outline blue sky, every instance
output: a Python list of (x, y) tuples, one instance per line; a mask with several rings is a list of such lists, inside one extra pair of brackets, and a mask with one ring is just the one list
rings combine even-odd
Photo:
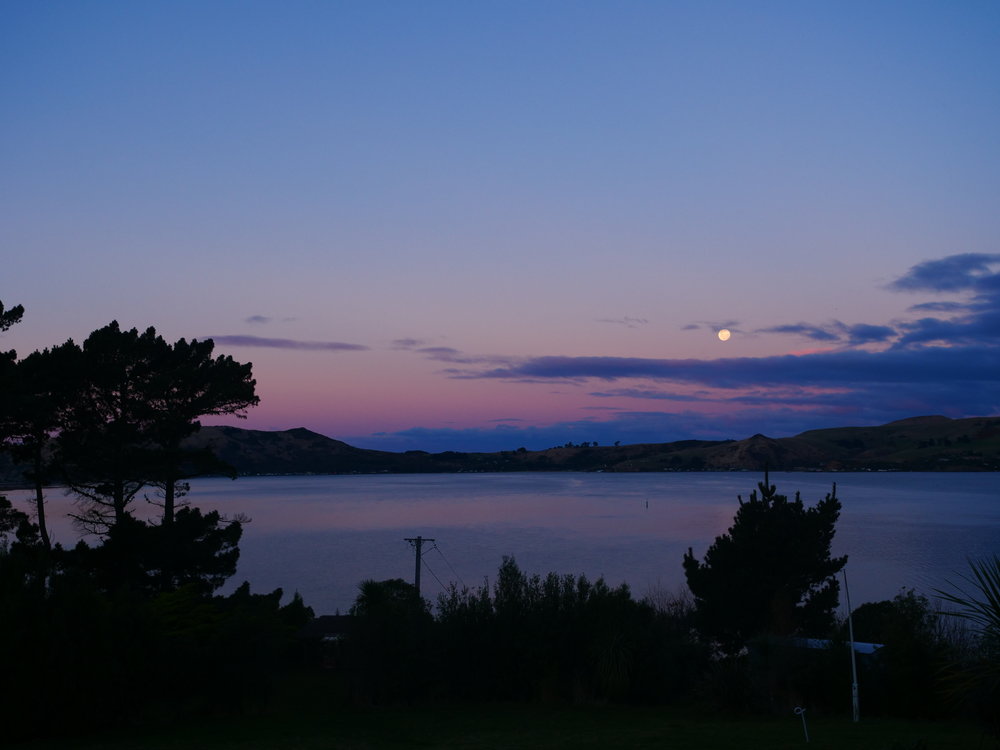
[[(219, 351), (253, 363), (262, 404), (240, 425), (262, 429), (305, 427), (365, 447), (426, 450), (537, 448), (572, 441), (627, 442), (791, 434), (816, 427), (877, 423), (924, 413), (996, 415), (1000, 192), (1000, 5), (983, 2), (746, 3), (42, 2), (0, 3), (0, 191), (1, 301), (28, 309), (23, 323), (0, 336), (0, 347), (24, 353), (86, 334), (116, 318), (123, 326), (154, 326), (168, 338), (214, 337)], [(724, 344), (714, 335), (721, 326), (734, 332)]]

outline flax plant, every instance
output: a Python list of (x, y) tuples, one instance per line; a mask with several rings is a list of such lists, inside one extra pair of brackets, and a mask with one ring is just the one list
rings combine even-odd
[(958, 609), (944, 611), (939, 614), (961, 618), (971, 623), (973, 632), (978, 638), (978, 655), (969, 663), (956, 666), (952, 685), (954, 697), (968, 701), (979, 707), (991, 725), (995, 734), (1000, 734), (1000, 676), (1000, 556), (994, 554), (991, 558), (969, 561), (971, 575), (961, 575), (964, 585), (949, 584), (953, 591), (936, 591), (944, 602), (953, 605)]

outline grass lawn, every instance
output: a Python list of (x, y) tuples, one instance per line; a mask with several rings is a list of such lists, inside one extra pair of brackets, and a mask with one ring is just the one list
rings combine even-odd
[(866, 719), (855, 725), (847, 719), (809, 719), (810, 744), (806, 745), (800, 718), (791, 715), (786, 719), (733, 719), (691, 714), (677, 708), (591, 707), (549, 707), (513, 704), (475, 704), (356, 710), (339, 709), (326, 713), (310, 711), (303, 714), (223, 720), (136, 732), (123, 732), (88, 739), (48, 741), (17, 746), (36, 750), (87, 749), (174, 750), (200, 748), (228, 748), (243, 750), (362, 750), (386, 748), (439, 748), (476, 750), (534, 748), (656, 748), (663, 750), (708, 750), (737, 748), (741, 750), (780, 750), (787, 748), (854, 750), (972, 750), (998, 746), (972, 724)]

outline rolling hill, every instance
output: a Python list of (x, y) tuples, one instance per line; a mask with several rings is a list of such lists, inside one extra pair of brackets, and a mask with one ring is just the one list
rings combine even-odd
[(952, 420), (940, 415), (901, 420), (877, 427), (852, 427), (812, 430), (793, 437), (773, 438), (758, 434), (742, 440), (710, 441), (693, 440), (620, 446), (566, 445), (539, 451), (516, 450), (491, 453), (442, 452), (433, 454), (420, 451), (397, 453), (360, 449), (302, 428), (278, 432), (266, 432), (227, 427), (205, 427), (188, 441), (191, 448), (211, 448), (241, 474), (390, 473), (576, 470), (580, 471), (698, 471), (758, 470), (813, 471), (819, 470), (990, 471), (1000, 469), (1000, 416)]
[[(941, 416), (924, 416), (872, 427), (848, 427), (811, 430), (793, 437), (772, 438), (759, 434), (740, 440), (708, 441), (696, 440), (611, 446), (569, 444), (538, 451), (518, 450), (483, 453), (410, 451), (397, 453), (358, 448), (302, 428), (279, 431), (262, 431), (220, 426), (205, 427), (185, 442), (188, 449), (209, 449), (241, 475), (348, 474), (543, 471), (653, 472), (657, 471), (817, 471), (1000, 471), (1000, 417), (953, 419)], [(0, 451), (0, 487), (27, 486), (8, 456)]]

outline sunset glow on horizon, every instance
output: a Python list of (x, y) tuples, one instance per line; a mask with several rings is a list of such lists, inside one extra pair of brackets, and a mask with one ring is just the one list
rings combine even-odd
[(6, 7), (0, 31), (0, 87), (10, 106), (0, 122), (0, 239), (4, 248), (0, 301), (27, 308), (23, 322), (0, 335), (0, 348), (26, 355), (118, 320), (123, 327), (155, 327), (168, 340), (212, 337), (219, 352), (253, 363), (261, 404), (235, 426), (272, 430), (304, 427), (361, 447), (391, 450), (513, 450), (592, 440), (603, 444), (789, 435), (821, 427), (879, 424), (921, 414), (1000, 415), (995, 385), (1000, 375), (1000, 8), (991, 4), (664, 4), (271, 3), (125, 3), (23, 3)]

